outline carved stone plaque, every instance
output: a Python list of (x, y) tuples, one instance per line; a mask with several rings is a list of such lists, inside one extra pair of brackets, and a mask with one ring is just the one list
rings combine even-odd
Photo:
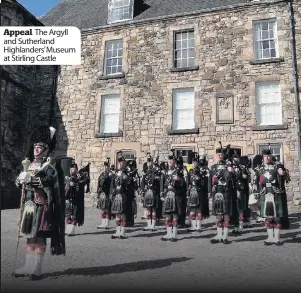
[(224, 95), (218, 94), (216, 96), (216, 123), (219, 124), (230, 124), (234, 123), (234, 110), (233, 97), (228, 95)]

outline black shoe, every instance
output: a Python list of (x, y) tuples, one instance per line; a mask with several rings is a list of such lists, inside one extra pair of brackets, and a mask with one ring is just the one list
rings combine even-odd
[(216, 239), (212, 239), (210, 240), (211, 244), (215, 244), (223, 242), (221, 241), (223, 240)]
[(277, 246), (282, 246), (283, 244), (283, 242), (280, 241), (272, 243)]
[(190, 228), (188, 228), (187, 231), (190, 232), (196, 232), (198, 231)]
[(162, 237), (161, 240), (162, 241), (169, 241), (170, 239)]
[(112, 235), (111, 238), (112, 239), (116, 239), (120, 237), (118, 236)]
[(236, 237), (237, 236), (241, 236), (242, 234), (240, 231), (234, 230), (233, 229), (232, 234)]
[(223, 242), (223, 244), (230, 244), (230, 241), (227, 239), (225, 239), (221, 242)]
[(171, 238), (170, 241), (173, 242), (177, 242), (177, 238)]
[(146, 227), (142, 229), (144, 230), (142, 231), (150, 231), (151, 229)]
[(124, 236), (120, 235), (122, 236), (119, 236), (119, 239), (126, 239), (128, 237)]
[(42, 276), (41, 275), (39, 276), (33, 274), (31, 275), (30, 275), (29, 279), (32, 281), (37, 281), (42, 279)]
[(264, 245), (266, 246), (270, 246), (274, 244), (275, 243), (271, 242), (264, 241)]

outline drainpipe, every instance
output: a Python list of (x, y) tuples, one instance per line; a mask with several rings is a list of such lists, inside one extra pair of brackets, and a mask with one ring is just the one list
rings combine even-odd
[(295, 28), (295, 20), (294, 15), (293, 0), (289, 0), (288, 3), (289, 10), (290, 16), (290, 36), (292, 61), (293, 75), (294, 90), (295, 96), (296, 118), (297, 133), (298, 145), (298, 152), (299, 168), (300, 186), (301, 184), (301, 126), (300, 99), (299, 88), (298, 79), (297, 58), (296, 49)]
[[(52, 93), (50, 105), (49, 121), (49, 125), (52, 125), (55, 121), (54, 122), (55, 110), (55, 102), (56, 98), (57, 84), (58, 78), (59, 66), (54, 66), (53, 76), (52, 89)], [(57, 127), (59, 126), (54, 126)]]

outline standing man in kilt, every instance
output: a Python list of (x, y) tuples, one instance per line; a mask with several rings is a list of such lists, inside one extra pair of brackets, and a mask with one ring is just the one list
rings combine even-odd
[(70, 170), (70, 175), (66, 179), (65, 195), (66, 203), (66, 235), (70, 236), (74, 236), (75, 232), (75, 226), (82, 226), (84, 222), (84, 213), (85, 207), (84, 203), (85, 191), (84, 189), (86, 185), (88, 186), (90, 182), (89, 169), (89, 163), (86, 167), (79, 170), (77, 165), (73, 159)]
[(168, 170), (165, 175), (163, 189), (161, 189), (161, 200), (164, 201), (163, 209), (163, 213), (165, 217), (165, 225), (167, 230), (167, 234), (160, 239), (163, 241), (167, 241), (169, 240), (173, 242), (177, 241), (178, 218), (182, 213), (182, 206), (181, 202), (183, 195), (183, 187), (185, 183), (184, 175), (182, 171), (175, 165), (177, 161), (173, 150), (172, 149), (173, 155), (168, 156)]
[(285, 181), (289, 181), (288, 173), (284, 167), (281, 163), (275, 164), (270, 149), (267, 149), (262, 151), (263, 159), (263, 164), (256, 173), (256, 183), (258, 187), (260, 195), (260, 207), (261, 217), (265, 218), (265, 225), (267, 230), (268, 238), (264, 242), (265, 245), (275, 245), (279, 246), (283, 244), (280, 240), (281, 217), (285, 216), (287, 210), (287, 206), (285, 206), (285, 198), (286, 194), (285, 189)]
[(128, 185), (130, 182), (130, 180), (127, 168), (127, 163), (120, 150), (118, 153), (118, 169), (114, 175), (113, 173), (110, 190), (111, 206), (111, 214), (115, 216), (116, 226), (116, 233), (111, 236), (112, 239), (120, 238), (121, 239), (125, 239), (126, 215)]
[(37, 280), (41, 278), (42, 265), (47, 245), (47, 238), (51, 239), (50, 247), (52, 255), (65, 255), (64, 216), (63, 205), (61, 201), (60, 188), (60, 179), (56, 168), (53, 164), (49, 155), (55, 149), (56, 141), (55, 130), (53, 127), (43, 126), (32, 133), (30, 138), (31, 144), (25, 164), (28, 162), (27, 168), (21, 173), (16, 180), (16, 185), (23, 188), (22, 198), (23, 202), (23, 206), (20, 227), (21, 235), (27, 238), (26, 249), (26, 258), (24, 267), (20, 268), (15, 271), (15, 277), (29, 276), (31, 280)]
[(241, 158), (236, 152), (232, 158), (233, 164), (233, 168), (235, 185), (236, 199), (236, 203), (237, 213), (238, 219), (235, 219), (236, 228), (231, 232), (236, 235), (241, 235), (244, 226), (245, 216), (248, 211), (248, 205), (249, 195), (248, 197), (249, 190), (249, 186), (250, 174), (246, 165), (241, 164)]
[(179, 214), (178, 223), (178, 228), (184, 228), (186, 225), (187, 205), (187, 192), (189, 181), (189, 173), (185, 165), (184, 164), (182, 155), (181, 152), (177, 159), (177, 168), (183, 175), (184, 180), (183, 184), (181, 188), (181, 214)]
[(209, 217), (209, 202), (208, 197), (209, 175), (210, 171), (207, 166), (207, 161), (205, 155), (201, 160), (197, 153), (194, 153), (193, 163), (194, 167), (189, 170), (189, 185), (187, 193), (188, 200), (187, 203), (189, 215), (191, 222), (191, 228), (187, 230), (191, 232), (197, 231), (201, 232), (201, 224), (203, 219)]
[(153, 157), (148, 152), (147, 161), (143, 166), (144, 172), (142, 178), (141, 184), (141, 188), (142, 196), (143, 206), (147, 211), (147, 226), (143, 229), (146, 231), (151, 230), (155, 230), (156, 223), (157, 217), (156, 211), (158, 207), (160, 201), (160, 189), (161, 173), (157, 161), (156, 167), (153, 161)]
[(226, 156), (230, 147), (231, 146), (227, 146), (227, 149), (223, 149), (222, 146), (216, 152), (218, 155), (219, 162), (211, 167), (210, 176), (210, 181), (209, 192), (212, 197), (212, 212), (216, 217), (217, 234), (211, 241), (212, 244), (223, 242), (225, 244), (229, 244), (228, 237), (229, 234), (230, 216), (232, 216), (233, 202), (233, 196), (235, 192), (233, 178), (233, 169), (231, 165), (226, 160)]
[(134, 220), (137, 213), (136, 200), (136, 195), (138, 191), (139, 187), (139, 180), (140, 180), (137, 168), (137, 167), (136, 157), (134, 160), (131, 160), (127, 162), (127, 172), (128, 176), (127, 183), (127, 194), (126, 213), (125, 211), (126, 217), (126, 226), (129, 227), (133, 227), (134, 225)]
[(97, 207), (101, 210), (101, 225), (97, 226), (97, 229), (108, 229), (109, 227), (109, 222), (111, 218), (110, 213), (111, 204), (110, 197), (110, 192), (111, 182), (113, 175), (112, 171), (110, 167), (110, 158), (107, 158), (107, 160), (104, 164), (104, 170), (100, 175), (98, 179), (97, 190), (98, 199), (98, 203)]

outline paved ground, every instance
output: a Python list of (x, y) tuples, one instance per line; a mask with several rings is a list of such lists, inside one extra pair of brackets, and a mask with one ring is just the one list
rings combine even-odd
[[(204, 289), (208, 292), (236, 292), (244, 288), (245, 293), (248, 289), (252, 291), (261, 289), (271, 291), (276, 288), (280, 291), (300, 292), (301, 284), (301, 240), (295, 237), (300, 233), (301, 213), (290, 213), (291, 229), (283, 231), (282, 239), (286, 243), (281, 247), (264, 247), (263, 240), (267, 237), (261, 224), (246, 230), (244, 235), (240, 237), (230, 237), (232, 243), (228, 245), (221, 244), (211, 245), (209, 241), (215, 234), (213, 226), (213, 218), (207, 220), (204, 225), (205, 231), (200, 234), (192, 234), (183, 230), (179, 231), (179, 241), (175, 243), (160, 241), (160, 237), (166, 232), (163, 227), (153, 234), (141, 231), (143, 226), (139, 216), (136, 227), (127, 229), (128, 240), (113, 240), (109, 237), (114, 231), (101, 232), (95, 228), (99, 223), (99, 212), (94, 209), (86, 209), (85, 225), (77, 230), (78, 236), (67, 238), (67, 255), (63, 257), (51, 257), (48, 251), (45, 257), (44, 274), (43, 280), (36, 282), (32, 282), (25, 279), (17, 279), (14, 285), (10, 275), (13, 270), (16, 241), (18, 210), (8, 210), (2, 211), (1, 220), (1, 292), (13, 291), (24, 292), (30, 289), (43, 292), (50, 291), (74, 292), (111, 291), (117, 292), (126, 288), (139, 292), (146, 292), (142, 288), (146, 286), (147, 290), (165, 291), (185, 291), (193, 288), (197, 290)], [(19, 257), (17, 262), (18, 266), (23, 265), (24, 257), (25, 238), (20, 241)]]

